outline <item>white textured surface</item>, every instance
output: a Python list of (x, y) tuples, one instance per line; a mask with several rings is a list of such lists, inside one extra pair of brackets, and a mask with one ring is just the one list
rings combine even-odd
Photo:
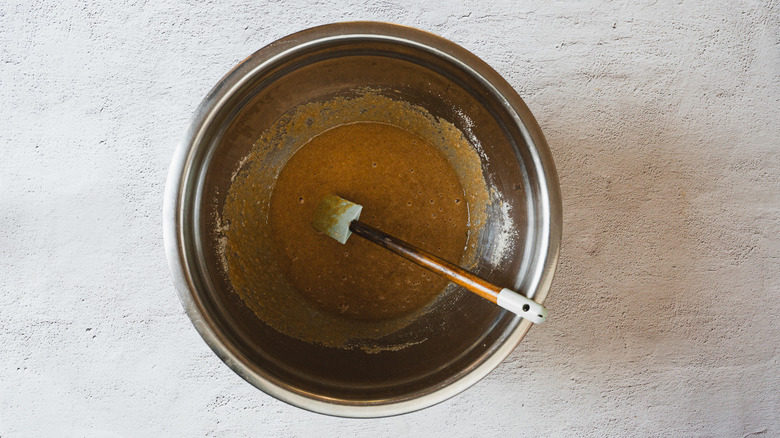
[[(474, 436), (780, 436), (780, 329), (780, 7), (776, 1), (528, 1), (468, 2), (460, 7), (438, 0), (419, 2), (345, 0), (338, 2), (208, 2), (63, 0), (59, 1), (0, 0), (0, 349), (0, 436)], [(272, 399), (242, 381), (210, 352), (186, 318), (170, 282), (161, 239), (161, 203), (168, 162), (192, 111), (212, 85), (238, 61), (276, 38), (312, 25), (352, 19), (389, 20), (435, 32), (475, 52), (510, 80), (537, 116), (557, 160), (564, 198), (565, 226), (561, 265), (548, 302), (552, 319), (531, 331), (521, 346), (489, 377), (456, 398), (418, 413), (382, 420), (344, 420), (307, 413)]]

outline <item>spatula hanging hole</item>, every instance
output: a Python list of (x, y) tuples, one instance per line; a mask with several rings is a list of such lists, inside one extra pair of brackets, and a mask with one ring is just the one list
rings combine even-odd
[(530, 310), (530, 306), (528, 304), (524, 304), (522, 308), (522, 309), (524, 312), (528, 312)]

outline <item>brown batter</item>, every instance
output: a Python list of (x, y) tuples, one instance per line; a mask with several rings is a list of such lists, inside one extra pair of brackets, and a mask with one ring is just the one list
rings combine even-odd
[(448, 260), (459, 262), (466, 247), (468, 235), (468, 212), (463, 189), (455, 172), (443, 155), (419, 137), (406, 130), (385, 123), (362, 122), (338, 126), (315, 137), (293, 155), (281, 171), (271, 197), (270, 227), (281, 269), (293, 286), (327, 311), (362, 320), (394, 318), (425, 306), (445, 288), (447, 281), (355, 235), (344, 246), (317, 231), (311, 225), (317, 204), (326, 194), (335, 194), (364, 206), (361, 220)]
[(421, 107), (390, 98), (379, 90), (357, 89), (344, 95), (296, 106), (270, 124), (237, 167), (222, 208), (215, 210), (217, 249), (226, 277), (235, 293), (263, 321), (280, 332), (301, 340), (335, 348), (358, 348), (370, 353), (401, 349), (425, 340), (403, 331), (426, 314), (449, 289), (441, 279), (354, 235), (346, 246), (316, 233), (311, 224), (313, 210), (322, 195), (332, 193), (365, 205), (362, 220), (469, 268), (477, 262), (476, 251), (490, 196), (482, 172), (479, 153), (452, 123), (434, 116)]

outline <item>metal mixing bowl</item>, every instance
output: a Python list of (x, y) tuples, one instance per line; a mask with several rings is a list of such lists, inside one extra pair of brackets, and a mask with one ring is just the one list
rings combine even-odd
[(561, 202), (556, 171), (542, 132), (525, 104), (505, 80), (480, 59), (454, 43), (416, 29), (381, 23), (359, 22), (327, 25), (290, 35), (254, 53), (226, 75), (200, 104), (172, 161), (167, 183), (164, 208), (164, 234), (166, 251), (179, 296), (193, 324), (213, 351), (241, 377), (270, 395), (305, 409), (338, 416), (371, 417), (394, 415), (427, 407), (457, 394), (484, 377), (516, 347), (532, 325), (478, 297), (461, 291), (398, 334), (399, 338), (425, 340), (408, 348), (371, 354), (362, 351), (327, 348), (289, 338), (259, 321), (232, 290), (217, 258), (214, 211), (221, 211), (235, 169), (265, 128), (286, 111), (299, 104), (367, 86), (395, 91), (395, 97), (416, 105), (470, 133), (484, 148), (483, 174), (508, 205), (514, 230), (520, 237), (509, 243), (512, 257), (498, 266), (494, 259), (502, 218), (494, 204), (479, 242), (476, 272), (494, 282), (520, 291), (542, 303), (551, 285), (561, 238)]

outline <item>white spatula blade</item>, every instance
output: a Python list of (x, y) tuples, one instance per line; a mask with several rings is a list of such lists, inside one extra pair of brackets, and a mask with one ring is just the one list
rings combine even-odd
[(350, 222), (358, 219), (362, 211), (362, 206), (351, 202), (335, 195), (326, 195), (320, 202), (315, 213), (313, 224), (314, 228), (323, 233), (344, 244), (352, 233), (349, 229)]

